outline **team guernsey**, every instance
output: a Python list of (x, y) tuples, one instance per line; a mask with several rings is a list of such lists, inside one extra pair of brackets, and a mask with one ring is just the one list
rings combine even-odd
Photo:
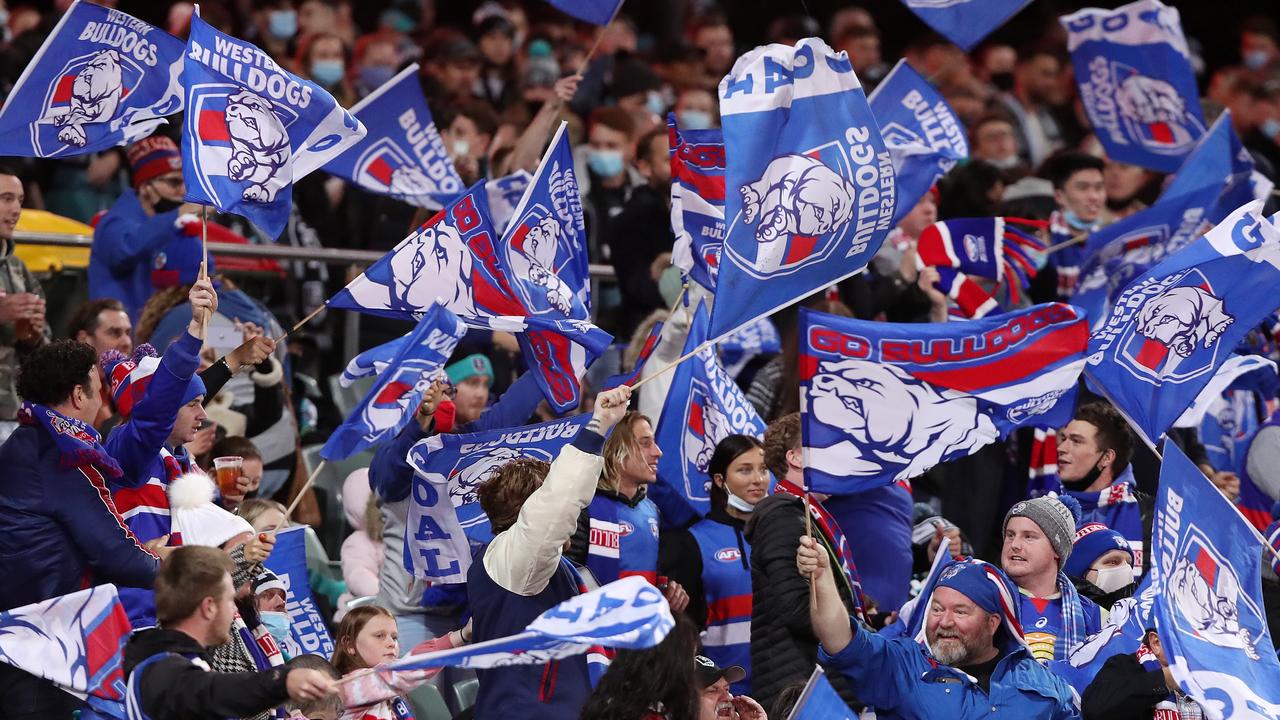
[[(610, 491), (598, 490), (588, 508), (588, 513), (591, 519), (591, 547), (587, 560), (587, 565), (600, 583), (605, 584), (624, 577), (638, 575), (657, 586), (659, 519), (657, 506), (641, 493), (631, 500)], [(600, 542), (599, 536), (603, 528), (610, 528), (617, 524), (616, 558), (610, 558), (597, 551), (606, 549), (610, 542)]]
[(689, 530), (699, 547), (702, 569), (701, 576), (707, 607), (706, 629), (702, 636), (703, 653), (721, 667), (742, 666), (747, 672), (746, 677), (730, 686), (735, 695), (750, 694), (750, 645), (752, 602), (752, 587), (750, 567), (750, 546), (738, 528), (707, 518), (693, 525)]
[(1076, 633), (1078, 640), (1074, 642), (1068, 638), (1072, 634), (1066, 626), (1070, 620), (1064, 610), (1063, 595), (1057, 592), (1050, 598), (1035, 598), (1024, 589), (1020, 589), (1020, 616), (1025, 638), (1034, 658), (1042, 662), (1064, 659), (1068, 651), (1087, 635), (1098, 631), (1102, 625), (1101, 610), (1097, 605), (1084, 598), (1080, 598), (1083, 627)]

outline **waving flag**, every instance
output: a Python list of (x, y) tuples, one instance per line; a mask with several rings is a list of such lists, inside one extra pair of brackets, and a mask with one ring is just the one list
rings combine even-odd
[(1156, 552), (1155, 572), (1159, 594), (1155, 609), (1156, 623), (1172, 672), (1181, 687), (1203, 707), (1207, 718), (1280, 718), (1280, 664), (1272, 645), (1262, 597), (1259, 556), (1262, 538), (1175, 444), (1166, 442), (1157, 495), (1152, 544)]
[(1046, 304), (992, 318), (927, 325), (859, 321), (801, 309), (800, 322), (801, 427), (804, 438), (806, 477), (811, 490), (835, 494), (850, 494), (918, 476), (939, 463), (966, 456), (1025, 424), (1060, 426), (1068, 421), (1071, 403), (1058, 401), (1073, 390), (1083, 364), (1088, 335), (1084, 318), (1070, 305)]
[(487, 181), (485, 185), (490, 209), (490, 216), (493, 226), (498, 233), (504, 232), (511, 220), (516, 206), (524, 195), (532, 179), (531, 175), (522, 169), (510, 175)]
[(904, 60), (899, 61), (868, 98), (870, 108), (880, 126), (885, 145), (892, 156), (897, 188), (896, 208), (892, 222), (894, 227), (911, 211), (922, 196), (960, 160), (968, 157), (969, 149), (963, 125), (942, 96)]
[(856, 720), (860, 716), (850, 709), (828, 680), (821, 665), (816, 665), (806, 685), (791, 712), (786, 720)]
[(681, 269), (689, 279), (710, 291), (715, 290), (722, 244), (725, 236), (725, 157), (723, 132), (719, 128), (682, 130), (678, 127), (674, 112), (667, 117), (671, 166), (671, 224), (675, 240), (672, 252), (672, 264)]
[(952, 42), (968, 52), (988, 35), (1028, 4), (1031, 0), (903, 0), (904, 4), (925, 23)]
[(335, 430), (321, 450), (321, 457), (331, 461), (341, 460), (395, 436), (410, 420), (422, 399), (423, 394), (448, 361), (466, 329), (456, 315), (440, 305), (434, 305), (424, 315), (412, 332), (404, 338), (399, 350), (379, 375), (379, 379), (340, 427)]
[[(475, 545), (484, 545), (492, 538), (488, 520), (481, 509), (476, 494), (476, 489), (505, 463), (518, 458), (531, 458), (552, 462), (563, 447), (571, 442), (590, 418), (587, 413), (573, 417), (519, 428), (507, 428), (479, 433), (434, 435), (419, 442), (410, 450), (407, 462), (415, 471), (414, 489), (408, 515), (408, 527), (414, 529), (422, 527), (423, 518), (431, 517), (444, 528), (451, 524), (441, 520), (444, 511), (454, 512), (462, 529)], [(469, 553), (454, 557), (446, 553), (453, 545), (426, 544), (444, 539), (434, 535), (419, 539), (416, 533), (406, 533), (404, 554), (405, 568), (420, 578), (444, 577), (440, 571), (456, 560), (463, 575), (471, 559)]]
[[(722, 367), (713, 347), (707, 347), (675, 369), (656, 431), (656, 443), (667, 450), (658, 463), (658, 481), (673, 485), (695, 510), (704, 515), (710, 510), (708, 465), (718, 443), (730, 434), (743, 434), (762, 439), (766, 426), (730, 375)], [(694, 315), (682, 355), (690, 352), (706, 343), (708, 322), (705, 306), (700, 304)]]
[(720, 358), (729, 376), (737, 379), (750, 361), (760, 355), (775, 355), (781, 352), (781, 340), (775, 325), (767, 318), (762, 318), (721, 339), (717, 346)]
[(579, 20), (601, 26), (609, 24), (617, 13), (624, 0), (547, 0), (550, 4), (565, 13)]
[(589, 275), (585, 227), (580, 193), (567, 133), (567, 123), (562, 121), (526, 191), (513, 212), (512, 219), (499, 244), (501, 261), (522, 304), (532, 314), (550, 313), (568, 319), (587, 320), (590, 312)]
[(302, 652), (332, 657), (335, 647), (324, 620), (312, 596), (308, 576), (305, 543), (306, 526), (296, 526), (280, 530), (275, 535), (276, 543), (269, 556), (263, 563), (264, 567), (277, 575), (286, 588), (286, 611), (290, 618), (290, 635)]
[(1066, 659), (1049, 661), (1048, 667), (1071, 685), (1081, 695), (1108, 659), (1117, 654), (1132, 654), (1138, 652), (1143, 643), (1146, 629), (1153, 626), (1152, 613), (1154, 598), (1151, 583), (1152, 576), (1149, 572), (1141, 582), (1133, 597), (1121, 599), (1111, 607), (1105, 625), (1070, 652)]
[(1186, 409), (1248, 332), (1280, 304), (1272, 289), (1280, 280), (1280, 231), (1258, 214), (1262, 204), (1255, 202), (1242, 207), (1200, 239), (1141, 274), (1119, 295), (1107, 320), (1090, 338), (1087, 374), (1151, 446)]
[(346, 150), (367, 134), (364, 126), (320, 86), (285, 71), (267, 53), (251, 44), (224, 34), (204, 22), (198, 15), (193, 15), (182, 79), (186, 92), (186, 114), (182, 138), (183, 168), (188, 201), (214, 206), (223, 211), (241, 214), (274, 239), (285, 229), (292, 200), (292, 184)]
[(1275, 374), (1277, 365), (1273, 360), (1257, 355), (1232, 355), (1218, 369), (1213, 377), (1192, 403), (1174, 423), (1174, 427), (1187, 428), (1199, 428), (1212, 407), (1222, 401), (1225, 392), (1238, 378), (1249, 373), (1263, 371)]
[(61, 157), (98, 152), (148, 136), (171, 115), (183, 110), (182, 88), (179, 79), (184, 48), (182, 41), (151, 25), (120, 11), (77, 0), (64, 14), (15, 83), (0, 111), (0, 155), (35, 157)]
[(132, 629), (114, 585), (106, 584), (0, 613), (0, 661), (49, 681), (61, 689), (88, 702), (91, 708), (108, 717), (123, 718), (126, 689), (122, 663), (124, 645)]
[(917, 243), (917, 265), (938, 267), (940, 278), (935, 286), (954, 300), (965, 317), (980, 318), (998, 308), (993, 295), (967, 276), (971, 275), (1007, 284), (1012, 304), (1020, 303), (1020, 290), (1028, 286), (1036, 271), (1032, 254), (1044, 252), (1045, 246), (1039, 239), (1016, 226), (1022, 225), (1029, 230), (1044, 223), (1013, 218), (959, 218), (938, 222), (923, 231)]
[(351, 114), (367, 128), (369, 134), (323, 166), (327, 172), (345, 178), (365, 190), (389, 196), (420, 207), (435, 208), (440, 207), (433, 195), (456, 196), (464, 190), (464, 185), (448, 155), (431, 115), (417, 75), (419, 65), (410, 65), (350, 109)]
[(613, 389), (625, 385), (630, 386), (640, 379), (647, 362), (657, 348), (661, 341), (662, 330), (664, 326), (664, 322), (656, 322), (651, 329), (650, 333), (644, 342), (637, 355), (634, 365), (630, 371), (606, 378), (602, 385), (601, 391)]
[(1068, 43), (1081, 100), (1098, 137), (1110, 158), (1162, 172), (1174, 172), (1205, 130), (1196, 82), (1178, 11), (1155, 0), (1139, 0), (1112, 10), (1087, 8), (1059, 19), (1068, 32)]
[(343, 387), (349, 387), (360, 379), (381, 374), (401, 350), (407, 336), (392, 340), (388, 342), (365, 351), (352, 358), (344, 369), (338, 383)]
[(809, 37), (793, 47), (776, 44), (756, 48), (739, 59), (719, 87), (727, 158), (725, 219), (728, 223), (708, 335), (715, 340), (816, 290), (854, 274), (866, 266), (893, 225), (896, 192), (892, 160), (845, 52), (837, 53), (820, 40)]

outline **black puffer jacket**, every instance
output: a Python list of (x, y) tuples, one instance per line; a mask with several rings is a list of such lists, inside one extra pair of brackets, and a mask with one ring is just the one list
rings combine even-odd
[[(772, 707), (779, 693), (793, 683), (806, 681), (816, 665), (818, 641), (811, 626), (809, 585), (796, 568), (796, 555), (800, 539), (805, 533), (804, 500), (788, 494), (774, 494), (758, 502), (745, 529), (745, 537), (751, 546), (751, 566), (753, 597), (751, 642), (752, 696), (765, 707)], [(829, 673), (828, 678), (844, 700), (853, 708), (861, 708), (842, 673)], [(834, 567), (837, 561), (831, 550), (831, 539), (823, 536), (815, 523), (813, 531), (827, 549), (829, 561)], [(846, 608), (852, 608), (851, 590), (847, 582), (837, 583)]]

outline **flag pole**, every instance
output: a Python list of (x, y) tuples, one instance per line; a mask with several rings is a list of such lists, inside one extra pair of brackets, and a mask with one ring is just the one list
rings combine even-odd
[(1048, 246), (1043, 251), (1046, 255), (1060, 249), (1080, 244), (1087, 240), (1089, 233), (1086, 232), (1072, 237), (1068, 240)]
[(295, 332), (317, 316), (327, 308), (327, 301), (320, 305), (305, 317), (299, 321), (291, 328), (278, 337), (274, 339), (274, 343), (278, 344), (284, 340), (290, 334)]
[[(208, 252), (207, 229), (207, 205), (202, 205), (201, 210), (202, 250), (202, 262), (200, 272), (200, 279), (208, 279)], [(201, 321), (201, 340), (207, 340), (208, 336), (207, 328), (210, 320), (211, 312), (207, 312), (203, 314)]]
[(321, 461), (312, 472), (303, 486), (287, 508), (285, 514), (285, 518), (288, 519), (299, 504), (304, 495), (312, 486), (319, 474), (327, 464), (327, 460), (322, 459)]
[(611, 26), (611, 24), (619, 12), (623, 2), (619, 2), (610, 18), (609, 22), (604, 25), (587, 53), (574, 74), (581, 76), (583, 74), (599, 47), (603, 38)]
[[(804, 497), (805, 533), (811, 540), (813, 539), (812, 528), (811, 499), (811, 495), (806, 486)], [(809, 580), (810, 599), (809, 606), (811, 616), (818, 610), (818, 603), (816, 587), (816, 573), (810, 575)], [(829, 568), (829, 572), (834, 572), (834, 566)], [(814, 542), (815, 547), (819, 544)]]
[(647, 382), (673, 369), (686, 360), (693, 357), (702, 351), (712, 346), (714, 342), (709, 340), (696, 347), (696, 348), (658, 370), (653, 374), (639, 380), (631, 386), (632, 390), (636, 390)]

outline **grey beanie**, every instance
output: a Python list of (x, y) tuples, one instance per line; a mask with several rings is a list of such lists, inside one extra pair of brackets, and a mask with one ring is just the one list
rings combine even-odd
[(1044, 496), (1018, 502), (1007, 512), (1002, 525), (1002, 531), (1007, 528), (1009, 521), (1015, 517), (1025, 517), (1037, 524), (1045, 535), (1057, 555), (1060, 571), (1072, 552), (1077, 519), (1075, 513), (1057, 497)]

